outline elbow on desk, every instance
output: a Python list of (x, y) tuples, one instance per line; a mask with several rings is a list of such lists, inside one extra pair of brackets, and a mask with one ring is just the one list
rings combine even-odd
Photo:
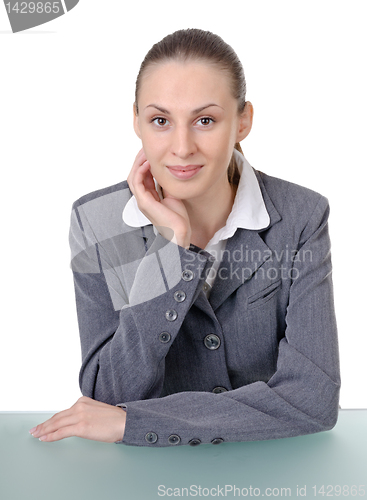
[(339, 401), (340, 383), (334, 383), (334, 394), (324, 406), (320, 408), (320, 413), (321, 431), (327, 431), (333, 429), (337, 423), (339, 415), (340, 406), (339, 405)]
[(340, 382), (328, 379), (327, 384), (320, 384), (319, 387), (314, 387), (306, 393), (308, 397), (296, 402), (288, 401), (302, 413), (294, 415), (297, 425), (305, 431), (305, 434), (328, 431), (334, 428), (338, 421), (340, 405), (339, 404)]
[(325, 428), (321, 429), (324, 431), (328, 431), (332, 429), (336, 426), (338, 420), (339, 412), (339, 408), (335, 411), (324, 421), (323, 426)]

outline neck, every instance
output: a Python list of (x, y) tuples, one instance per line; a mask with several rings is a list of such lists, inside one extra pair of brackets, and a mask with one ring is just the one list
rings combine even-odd
[(222, 179), (199, 197), (182, 200), (188, 213), (192, 232), (192, 237), (190, 242), (204, 249), (207, 244), (218, 230), (225, 226), (228, 217), (232, 209), (237, 189), (237, 186), (231, 185), (228, 181), (227, 174), (225, 174), (225, 180)]

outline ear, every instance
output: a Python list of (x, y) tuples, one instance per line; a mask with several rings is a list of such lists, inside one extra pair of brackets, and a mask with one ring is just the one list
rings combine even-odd
[(135, 103), (133, 105), (133, 124), (134, 130), (137, 136), (141, 139), (141, 137), (139, 125), (139, 116), (138, 116)]
[(245, 105), (244, 109), (240, 116), (236, 142), (242, 141), (250, 132), (252, 127), (254, 110), (252, 105), (250, 101), (247, 101)]

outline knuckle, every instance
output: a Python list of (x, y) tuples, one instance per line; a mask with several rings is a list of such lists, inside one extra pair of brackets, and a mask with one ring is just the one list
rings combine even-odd
[(76, 408), (76, 412), (79, 416), (81, 419), (85, 413), (85, 402), (84, 404), (83, 402), (79, 404)]
[(55, 440), (61, 439), (63, 436), (62, 429), (58, 429), (49, 434), (50, 439)]
[(60, 428), (48, 435), (48, 440), (51, 441), (56, 441), (69, 437), (69, 435), (66, 429), (64, 428)]
[(130, 190), (134, 193), (134, 189), (133, 180), (130, 174), (127, 179), (128, 186)]
[(88, 401), (89, 398), (85, 396), (83, 396), (79, 398), (77, 402), (84, 403), (87, 401)]

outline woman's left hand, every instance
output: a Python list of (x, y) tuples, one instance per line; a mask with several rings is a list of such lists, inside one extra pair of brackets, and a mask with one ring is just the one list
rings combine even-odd
[(51, 442), (74, 436), (97, 441), (112, 443), (122, 440), (125, 431), (126, 413), (122, 408), (100, 402), (85, 396), (83, 396), (70, 408), (55, 414), (50, 419), (30, 430), (31, 434), (43, 441)]

